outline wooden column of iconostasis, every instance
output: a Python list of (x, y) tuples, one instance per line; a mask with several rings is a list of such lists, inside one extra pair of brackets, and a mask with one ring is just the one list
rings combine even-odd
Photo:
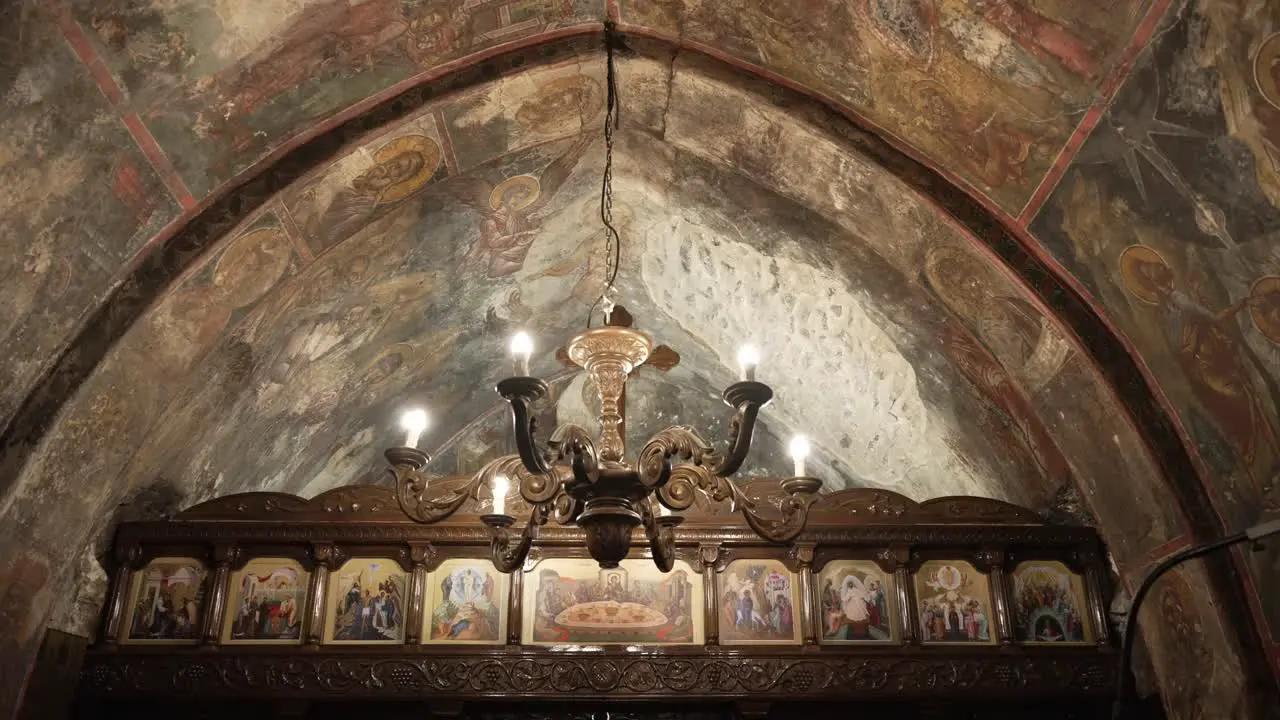
[(799, 544), (788, 547), (722, 546), (719, 542), (683, 547), (672, 571), (662, 574), (649, 559), (635, 556), (613, 569), (602, 569), (579, 547), (548, 547), (510, 576), (496, 571), (478, 546), (434, 550), (428, 545), (344, 546), (316, 543), (306, 546), (254, 549), (251, 555), (228, 548), (139, 559), (109, 604), (121, 610), (105, 624), (106, 641), (126, 644), (323, 645), (491, 645), (794, 646), (1067, 644), (1108, 644), (1097, 564), (1069, 550), (1021, 551)]

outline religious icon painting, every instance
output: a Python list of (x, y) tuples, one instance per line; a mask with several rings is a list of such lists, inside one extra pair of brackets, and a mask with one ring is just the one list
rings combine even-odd
[(895, 605), (896, 589), (893, 576), (869, 560), (836, 560), (824, 566), (818, 577), (821, 643), (828, 644), (894, 642), (898, 639), (898, 623)]
[(1019, 564), (1012, 573), (1014, 630), (1016, 640), (1025, 643), (1092, 643), (1093, 633), (1087, 618), (1083, 578), (1069, 570), (1062, 563), (1050, 561), (1028, 561)]
[(797, 644), (801, 642), (800, 601), (796, 577), (782, 562), (775, 560), (744, 560), (731, 562), (720, 576), (718, 584), (718, 608), (720, 641), (724, 644)]
[(330, 574), (324, 642), (369, 644), (384, 643), (404, 643), (409, 577), (397, 562), (382, 558), (353, 558)]
[(587, 644), (681, 645), (700, 644), (704, 642), (702, 581), (685, 561), (676, 560), (671, 572), (661, 573), (650, 560), (624, 560), (618, 568), (603, 569), (592, 559), (546, 559), (525, 574), (523, 602), (523, 643), (536, 645)]
[(922, 642), (933, 644), (995, 644), (995, 638), (991, 594), (988, 577), (965, 561), (926, 561), (913, 576), (918, 606)]
[(207, 588), (208, 572), (203, 563), (193, 558), (165, 557), (152, 560), (144, 569), (133, 573), (129, 604), (131, 612), (127, 627), (123, 628), (122, 642), (183, 644), (199, 642), (203, 611)]
[(502, 644), (506, 642), (506, 632), (508, 605), (508, 576), (498, 571), (489, 560), (473, 559), (448, 559), (429, 574), (427, 580), (427, 602), (424, 607), (423, 642), (435, 644)]
[(232, 575), (223, 630), (223, 641), (236, 643), (299, 644), (306, 603), (309, 574), (294, 560), (279, 558), (257, 558)]

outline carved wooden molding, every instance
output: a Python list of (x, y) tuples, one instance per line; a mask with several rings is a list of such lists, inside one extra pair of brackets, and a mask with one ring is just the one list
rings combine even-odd
[(1111, 693), (1115, 671), (1113, 654), (1093, 653), (981, 656), (977, 653), (930, 657), (897, 653), (817, 656), (672, 656), (668, 657), (616, 656), (589, 658), (558, 656), (481, 655), (327, 654), (200, 653), (134, 654), (95, 652), (86, 658), (80, 687), (88, 696), (151, 697), (203, 694), (224, 697), (364, 697), (395, 698), (500, 696), (529, 698), (654, 697), (724, 698), (801, 697), (809, 699), (998, 696), (1065, 693), (1104, 696)]
[[(409, 521), (401, 523), (318, 522), (302, 521), (279, 523), (249, 522), (157, 522), (121, 524), (116, 541), (177, 544), (233, 542), (245, 548), (253, 544), (331, 542), (346, 543), (383, 543), (428, 542), (440, 545), (487, 545), (490, 534), (477, 520), (474, 524), (441, 523), (427, 526)], [(1029, 525), (916, 525), (908, 524), (856, 525), (814, 527), (801, 534), (795, 542), (812, 542), (824, 546), (878, 546), (901, 543), (917, 545), (1026, 545), (1038, 548), (1067, 547), (1098, 542), (1093, 529)], [(677, 532), (677, 545), (692, 547), (705, 543), (722, 543), (726, 546), (770, 545), (744, 526), (715, 527), (682, 525)], [(546, 526), (539, 531), (537, 544), (542, 547), (582, 547), (586, 535), (577, 527)], [(645, 545), (642, 534), (633, 537), (635, 546)]]
[[(1001, 501), (972, 497), (944, 497), (917, 503), (892, 491), (867, 488), (853, 488), (822, 495), (811, 509), (809, 525), (813, 527), (828, 525), (974, 524), (1045, 525), (1045, 520), (1032, 511)], [(210, 500), (179, 513), (174, 519), (184, 521), (247, 521), (287, 519), (294, 522), (362, 522), (372, 520), (412, 521), (400, 508), (393, 489), (380, 486), (348, 486), (331, 490), (309, 500), (288, 494), (263, 492), (245, 493)], [(730, 511), (728, 501), (719, 504), (697, 503), (683, 514), (689, 524), (742, 525), (741, 517)], [(777, 478), (752, 478), (742, 483), (743, 493), (763, 506), (779, 506), (785, 497)], [(478, 500), (470, 497), (453, 517), (441, 524), (475, 525), (480, 515), (491, 511), (490, 499), (483, 497)], [(469, 476), (448, 476), (431, 479), (431, 485), (442, 492), (470, 481)], [(513, 505), (510, 509), (518, 513), (521, 508)]]

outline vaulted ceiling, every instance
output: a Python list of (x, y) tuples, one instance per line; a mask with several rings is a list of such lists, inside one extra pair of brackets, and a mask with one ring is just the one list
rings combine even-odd
[[(549, 416), (590, 421), (587, 387), (555, 360), (555, 348), (584, 325), (602, 286), (607, 255), (597, 212), (604, 159), (602, 17), (615, 17), (630, 46), (618, 63), (622, 106), (614, 156), (615, 217), (623, 238), (619, 300), (682, 361), (668, 372), (642, 368), (628, 403), (632, 445), (668, 423), (692, 424), (717, 437), (726, 419), (718, 391), (734, 378), (738, 343), (763, 347), (762, 377), (776, 389), (747, 472), (782, 474), (787, 436), (810, 434), (828, 487), (885, 486), (915, 497), (977, 493), (1040, 508), (1069, 487), (1105, 535), (1123, 581), (1190, 540), (1251, 524), (1276, 512), (1280, 448), (1273, 419), (1280, 401), (1280, 177), (1280, 10), (1261, 2), (886, 0), (847, 2), (515, 0), (88, 1), (45, 7), (14, 3), (0, 13), (0, 268), (5, 302), (0, 307), (0, 469), (5, 559), (0, 615), (12, 628), (0, 659), (26, 663), (48, 619), (69, 624), (94, 602), (93, 549), (118, 517), (164, 513), (214, 495), (261, 488), (311, 495), (337, 485), (380, 480), (379, 449), (393, 443), (398, 410), (425, 403), (436, 420), (427, 442), (437, 473), (467, 472), (508, 445), (492, 384), (509, 371), (504, 343), (517, 328), (535, 335), (534, 372), (554, 380)], [(1276, 551), (1193, 565), (1166, 585), (1151, 643), (1169, 709), (1179, 717), (1208, 702), (1227, 709), (1271, 678), (1256, 659), (1280, 663)]]

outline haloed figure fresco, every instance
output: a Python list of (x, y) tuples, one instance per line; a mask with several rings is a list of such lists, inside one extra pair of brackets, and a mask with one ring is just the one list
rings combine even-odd
[(196, 641), (199, 637), (207, 571), (198, 561), (178, 558), (161, 558), (151, 562), (144, 571), (135, 577), (133, 612), (127, 635), (129, 641)]

